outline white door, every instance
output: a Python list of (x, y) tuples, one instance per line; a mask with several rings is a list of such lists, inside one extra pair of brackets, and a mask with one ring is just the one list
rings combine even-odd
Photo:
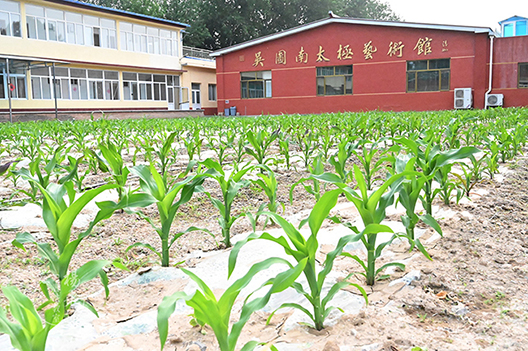
[(174, 87), (170, 86), (168, 87), (167, 88), (168, 105), (168, 109), (171, 110), (175, 110), (175, 103), (174, 94)]
[(191, 90), (192, 96), (192, 108), (195, 109), (201, 109), (201, 103), (200, 88), (200, 84), (198, 83), (192, 83), (192, 92)]

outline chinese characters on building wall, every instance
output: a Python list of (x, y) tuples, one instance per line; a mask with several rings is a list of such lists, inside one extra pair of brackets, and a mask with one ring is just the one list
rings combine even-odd
[[(338, 49), (334, 52), (327, 50), (324, 45), (318, 45), (317, 53), (313, 55), (309, 55), (304, 46), (300, 46), (298, 50), (292, 54), (295, 58), (295, 62), (303, 64), (324, 62), (353, 60), (351, 59), (355, 58), (353, 49), (351, 45), (346, 43), (340, 43)], [(365, 61), (371, 60), (380, 55), (384, 55), (393, 58), (400, 58), (404, 57), (404, 51), (407, 50), (403, 41), (399, 40), (392, 41), (388, 44), (387, 51), (380, 46), (380, 52), (376, 43), (372, 40), (364, 43), (359, 56), (356, 62), (362, 58)], [(426, 56), (433, 53), (433, 38), (425, 36), (417, 39), (413, 46), (408, 46), (407, 48), (413, 47), (412, 51), (419, 56)], [(287, 61), (287, 50), (281, 49), (275, 53), (275, 65), (286, 65)], [(254, 55), (253, 67), (265, 67), (265, 60), (262, 56), (262, 51), (258, 51)], [(441, 43), (441, 52), (448, 52), (448, 41), (444, 39)]]

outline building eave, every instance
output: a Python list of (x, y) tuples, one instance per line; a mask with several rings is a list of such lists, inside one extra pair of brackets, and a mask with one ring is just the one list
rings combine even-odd
[(265, 36), (212, 52), (209, 56), (216, 57), (250, 47), (305, 31), (333, 23), (353, 24), (378, 26), (421, 29), (434, 30), (443, 30), (463, 32), (482, 33), (486, 33), (491, 36), (495, 34), (489, 27), (479, 27), (452, 25), (434, 24), (407, 22), (386, 21), (340, 17), (331, 17), (292, 28), (278, 33)]
[(44, 0), (47, 2), (79, 8), (100, 12), (113, 15), (117, 15), (132, 18), (138, 20), (146, 21), (166, 25), (173, 26), (181, 28), (186, 28), (191, 25), (175, 21), (168, 20), (146, 15), (135, 13), (117, 9), (110, 8), (88, 3), (83, 2), (75, 0)]

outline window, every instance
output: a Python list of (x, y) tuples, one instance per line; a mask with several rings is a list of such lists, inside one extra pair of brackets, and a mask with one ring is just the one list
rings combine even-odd
[(217, 101), (217, 88), (216, 84), (209, 84), (208, 87), (208, 93), (209, 101)]
[(121, 50), (140, 52), (159, 55), (172, 55), (177, 56), (177, 48), (178, 32), (139, 25), (135, 25), (125, 22), (120, 22)]
[(21, 37), (20, 22), (20, 8), (19, 3), (11, 1), (0, 0), (0, 35), (10, 36)]
[(272, 76), (271, 71), (260, 71), (256, 72), (241, 72), (241, 98), (267, 98), (272, 97), (272, 86), (271, 82)]
[(112, 20), (85, 15), (32, 5), (26, 3), (26, 17), (28, 33), (29, 38), (34, 39), (65, 42), (74, 44), (116, 49), (117, 48), (116, 37), (116, 22)]
[(518, 80), (518, 87), (521, 88), (528, 88), (528, 63), (519, 63), (518, 73), (519, 71)]
[[(7, 99), (9, 96), (13, 99), (27, 99), (26, 88), (26, 73), (24, 69), (14, 69), (12, 66), (9, 72), (9, 81), (7, 77), (7, 73), (5, 67), (2, 71), (2, 75), (0, 78), (0, 99)], [(3, 62), (5, 66), (5, 61), (3, 61)]]
[[(50, 67), (36, 67), (31, 69), (32, 95), (34, 99), (50, 99), (54, 98), (54, 93), (57, 99), (78, 100), (86, 100), (90, 99), (97, 100), (119, 100), (119, 79), (117, 71), (106, 71), (59, 67), (55, 67), (55, 79), (53, 82), (53, 69)], [(50, 88), (53, 84), (54, 89)]]
[(353, 69), (351, 64), (346, 66), (337, 66), (317, 67), (316, 77), (317, 83), (317, 95), (339, 95), (352, 94), (352, 75)]
[(407, 64), (407, 92), (443, 91), (448, 91), (450, 86), (450, 59), (437, 59), (435, 60), (430, 60), (408, 61)]

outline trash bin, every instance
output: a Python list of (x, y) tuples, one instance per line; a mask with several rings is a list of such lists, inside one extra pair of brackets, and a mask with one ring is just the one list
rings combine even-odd
[(224, 111), (224, 116), (229, 116), (230, 114), (230, 108), (225, 108)]
[(231, 108), (230, 106), (230, 115), (232, 116), (236, 116), (237, 114), (237, 110), (236, 106), (232, 106)]

